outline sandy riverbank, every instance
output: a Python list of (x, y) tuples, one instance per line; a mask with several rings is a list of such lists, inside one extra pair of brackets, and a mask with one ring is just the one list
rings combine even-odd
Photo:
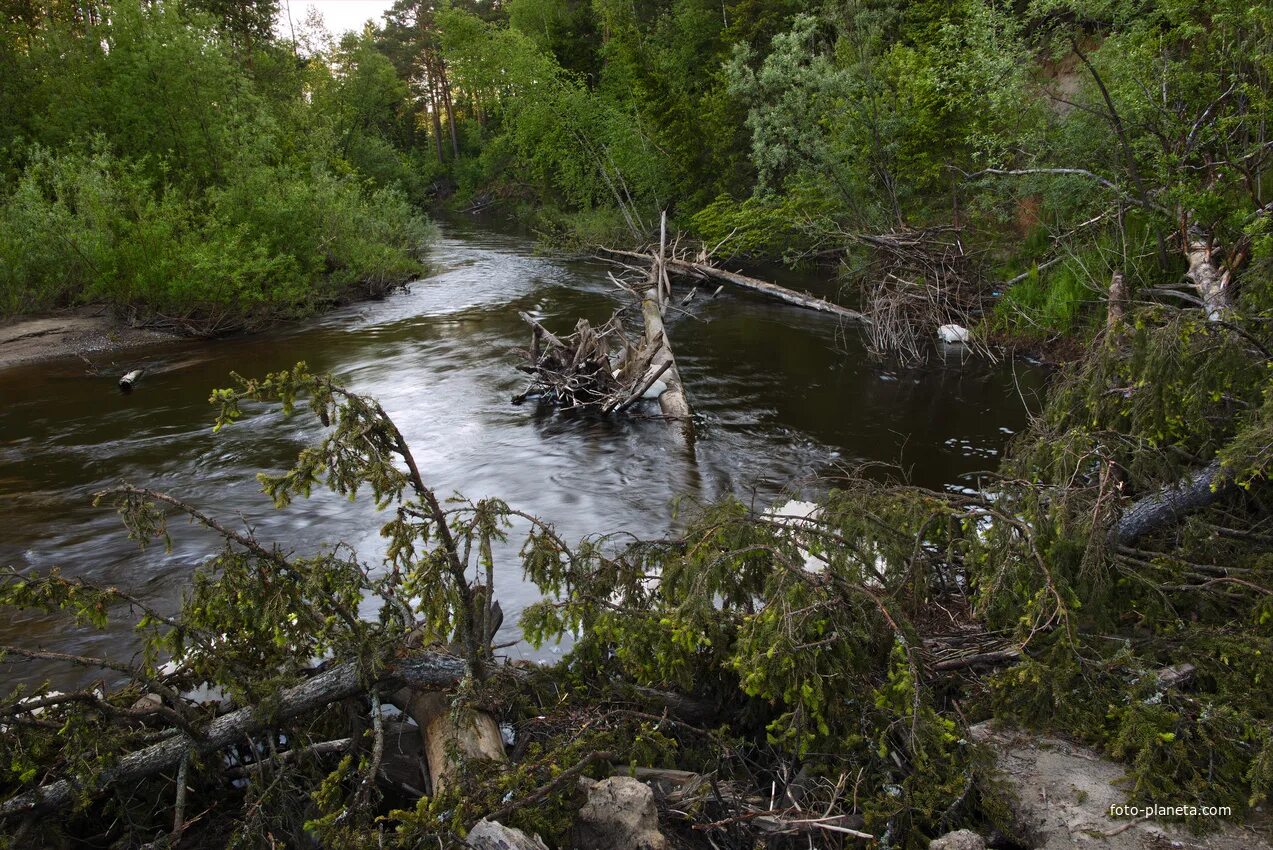
[(0, 369), (28, 363), (78, 355), (87, 356), (96, 353), (125, 350), (179, 337), (169, 333), (133, 327), (112, 315), (108, 308), (100, 306), (88, 306), (38, 316), (17, 318), (0, 322)]

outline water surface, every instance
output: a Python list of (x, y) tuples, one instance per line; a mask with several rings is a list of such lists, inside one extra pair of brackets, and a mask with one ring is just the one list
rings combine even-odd
[[(732, 492), (761, 504), (843, 465), (873, 460), (899, 465), (914, 482), (933, 487), (976, 487), (976, 472), (993, 469), (1009, 435), (1021, 427), (1043, 376), (1018, 364), (992, 366), (951, 353), (917, 369), (870, 361), (854, 330), (831, 317), (728, 290), (715, 299), (699, 298), (668, 324), (688, 398), (698, 418), (692, 451), (672, 424), (654, 419), (602, 421), (509, 403), (524, 384), (513, 349), (528, 344), (529, 332), (517, 312), (530, 312), (555, 331), (569, 332), (578, 317), (603, 321), (625, 296), (607, 280), (605, 263), (536, 257), (531, 238), (468, 221), (447, 223), (429, 258), (433, 271), (407, 291), (274, 333), (213, 342), (185, 341), (95, 359), (104, 374), (92, 375), (79, 359), (0, 371), (0, 564), (50, 569), (130, 589), (163, 609), (176, 606), (193, 570), (218, 548), (211, 534), (175, 522), (172, 551), (140, 550), (126, 538), (112, 510), (92, 507), (91, 493), (121, 480), (171, 492), (230, 522), (251, 525), (258, 537), (305, 553), (343, 539), (372, 561), (384, 550), (374, 509), (324, 492), (279, 512), (260, 491), (255, 472), (282, 469), (322, 430), (309, 416), (268, 412), (212, 434), (209, 389), (229, 385), (230, 371), (255, 376), (305, 360), (314, 371), (329, 371), (352, 389), (377, 397), (408, 438), (427, 481), (444, 495), (497, 496), (556, 525), (566, 539), (622, 530), (645, 536), (665, 534), (673, 524), (671, 503), (679, 494), (707, 500)], [(82, 630), (57, 619), (20, 613), (0, 626), (0, 639), (85, 655), (131, 652), (127, 629)], [(496, 589), (507, 616), (502, 640), (516, 637), (516, 614), (537, 595), (522, 580), (513, 551), (504, 551)], [(6, 679), (69, 683), (83, 677), (33, 662), (9, 664)], [(779, 284), (831, 293), (829, 274), (785, 274)], [(120, 394), (113, 378), (142, 363), (151, 370), (133, 394)]]

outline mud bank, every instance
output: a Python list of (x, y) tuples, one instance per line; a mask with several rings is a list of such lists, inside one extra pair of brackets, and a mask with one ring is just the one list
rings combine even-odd
[(175, 334), (135, 327), (116, 317), (104, 306), (89, 306), (33, 317), (17, 318), (0, 322), (0, 370), (22, 364), (72, 356), (125, 350), (157, 342), (180, 338)]

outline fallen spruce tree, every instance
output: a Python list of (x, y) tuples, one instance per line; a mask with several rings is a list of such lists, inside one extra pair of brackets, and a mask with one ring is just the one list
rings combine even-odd
[[(1181, 478), (1179, 469), (1151, 465), (1141, 446), (1073, 428), (1072, 416), (1147, 416), (1148, 398), (1092, 390), (1119, 370), (1175, 368), (1157, 391), (1169, 395), (1219, 363), (1185, 359), (1170, 323), (1109, 340), (1111, 355), (1073, 373), (986, 496), (936, 493), (861, 474), (832, 481), (813, 512), (757, 511), (735, 500), (688, 508), (670, 539), (634, 542), (604, 536), (567, 544), (549, 524), (497, 500), (439, 499), (395, 424), (379, 404), (299, 367), (213, 393), (223, 427), (263, 404), (307, 408), (328, 430), (287, 472), (260, 478), (277, 507), (320, 486), (370, 497), (384, 513), (385, 558), (371, 565), (342, 543), (308, 553), (287, 552), (170, 495), (123, 484), (100, 494), (142, 544), (163, 539), (172, 518), (188, 518), (225, 542), (218, 558), (197, 568), (179, 611), (157, 611), (136, 595), (51, 573), (9, 572), (0, 591), (4, 606), (62, 613), (86, 624), (133, 615), (140, 650), (127, 660), (70, 655), (22, 645), (3, 647), (8, 662), (30, 657), (96, 669), (100, 682), (70, 694), (20, 686), (1, 701), (0, 828), (10, 846), (295, 847), (917, 847), (958, 826), (999, 833), (1003, 846), (1030, 846), (968, 725), (992, 714), (1075, 734), (1130, 761), (1133, 799), (1183, 798), (1244, 808), (1263, 800), (1273, 777), (1269, 708), (1270, 598), (1262, 476), (1245, 475), (1249, 499), (1233, 493), (1145, 531), (1133, 547), (1109, 543), (1121, 509)], [(514, 528), (522, 530), (521, 571), (545, 596), (522, 615), (524, 638), (537, 645), (571, 636), (570, 653), (554, 668), (503, 662), (492, 642), (500, 621), (495, 553)], [(1212, 423), (1204, 445), (1220, 445), (1231, 470), (1262, 418), (1220, 420), (1208, 395), (1182, 410)], [(1234, 362), (1250, 355), (1245, 340), (1209, 322), (1208, 341)], [(1190, 676), (1163, 675), (1162, 668), (1187, 662)]]

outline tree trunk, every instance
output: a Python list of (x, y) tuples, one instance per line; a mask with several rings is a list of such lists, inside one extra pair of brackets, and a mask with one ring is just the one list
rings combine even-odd
[(482, 759), (502, 763), (508, 762), (499, 728), (492, 715), (467, 708), (453, 710), (447, 697), (437, 692), (402, 689), (391, 700), (417, 723), (425, 749), (431, 786), (430, 793), (435, 796), (445, 789), (463, 762), (473, 759)]
[(453, 155), (453, 158), (458, 158), (459, 154), (458, 147), (458, 140), (452, 95), (444, 59), (438, 58), (439, 76)]
[(1125, 317), (1129, 302), (1129, 295), (1123, 272), (1115, 270), (1112, 276), (1108, 297), (1107, 318), (1107, 329), (1113, 331), (1121, 325)]
[[(245, 708), (215, 719), (195, 742), (180, 733), (147, 748), (130, 753), (97, 776), (97, 787), (104, 789), (117, 785), (131, 785), (177, 766), (188, 752), (212, 753), (279, 722), (322, 707), (338, 700), (364, 693), (373, 682), (366, 681), (364, 665), (351, 661), (334, 667), (282, 692), (276, 706), (269, 712), (258, 713), (254, 707)], [(378, 683), (403, 683), (413, 688), (433, 689), (453, 686), (467, 674), (467, 666), (461, 658), (439, 652), (421, 652), (394, 662), (378, 679)], [(61, 780), (37, 788), (0, 803), (0, 819), (65, 809), (83, 789), (78, 783)]]
[(684, 394), (684, 390), (666, 334), (659, 305), (658, 284), (657, 280), (652, 280), (642, 299), (641, 308), (646, 330), (648, 344), (658, 346), (650, 364), (656, 370), (663, 370), (663, 379), (668, 388), (659, 397), (660, 408), (665, 416), (688, 419), (692, 413)]
[(670, 298), (670, 283), (667, 278), (666, 265), (666, 210), (661, 215), (659, 252), (650, 258), (651, 264), (646, 286), (641, 302), (647, 345), (655, 347), (649, 367), (661, 374), (668, 388), (659, 397), (660, 407), (664, 415), (689, 421), (691, 413), (663, 321), (663, 315)]
[(431, 56), (427, 56), (425, 61), (426, 83), (426, 92), (429, 104), (429, 111), (432, 123), (436, 155), (439, 163), (444, 163), (444, 157), (442, 143), (442, 133), (437, 94), (435, 89), (436, 83), (433, 60)]
[[(806, 308), (835, 315), (850, 321), (868, 321), (862, 313), (805, 293), (799, 293), (771, 283), (734, 272), (728, 271), (704, 264), (669, 258), (666, 262), (667, 269), (678, 274), (712, 278), (766, 295), (774, 299)], [(633, 252), (601, 248), (602, 253), (613, 256), (650, 262), (650, 256)]]
[(1222, 268), (1215, 258), (1215, 251), (1208, 236), (1195, 230), (1189, 233), (1186, 255), (1189, 265), (1187, 276), (1194, 285), (1202, 301), (1209, 319), (1213, 321), (1218, 319), (1232, 306), (1231, 275), (1230, 270)]
[(1180, 522), (1186, 514), (1212, 504), (1235, 486), (1230, 478), (1216, 485), (1221, 473), (1221, 461), (1216, 459), (1202, 469), (1193, 473), (1178, 483), (1140, 499), (1127, 509), (1111, 532), (1111, 541), (1117, 545), (1131, 545), (1147, 534)]

